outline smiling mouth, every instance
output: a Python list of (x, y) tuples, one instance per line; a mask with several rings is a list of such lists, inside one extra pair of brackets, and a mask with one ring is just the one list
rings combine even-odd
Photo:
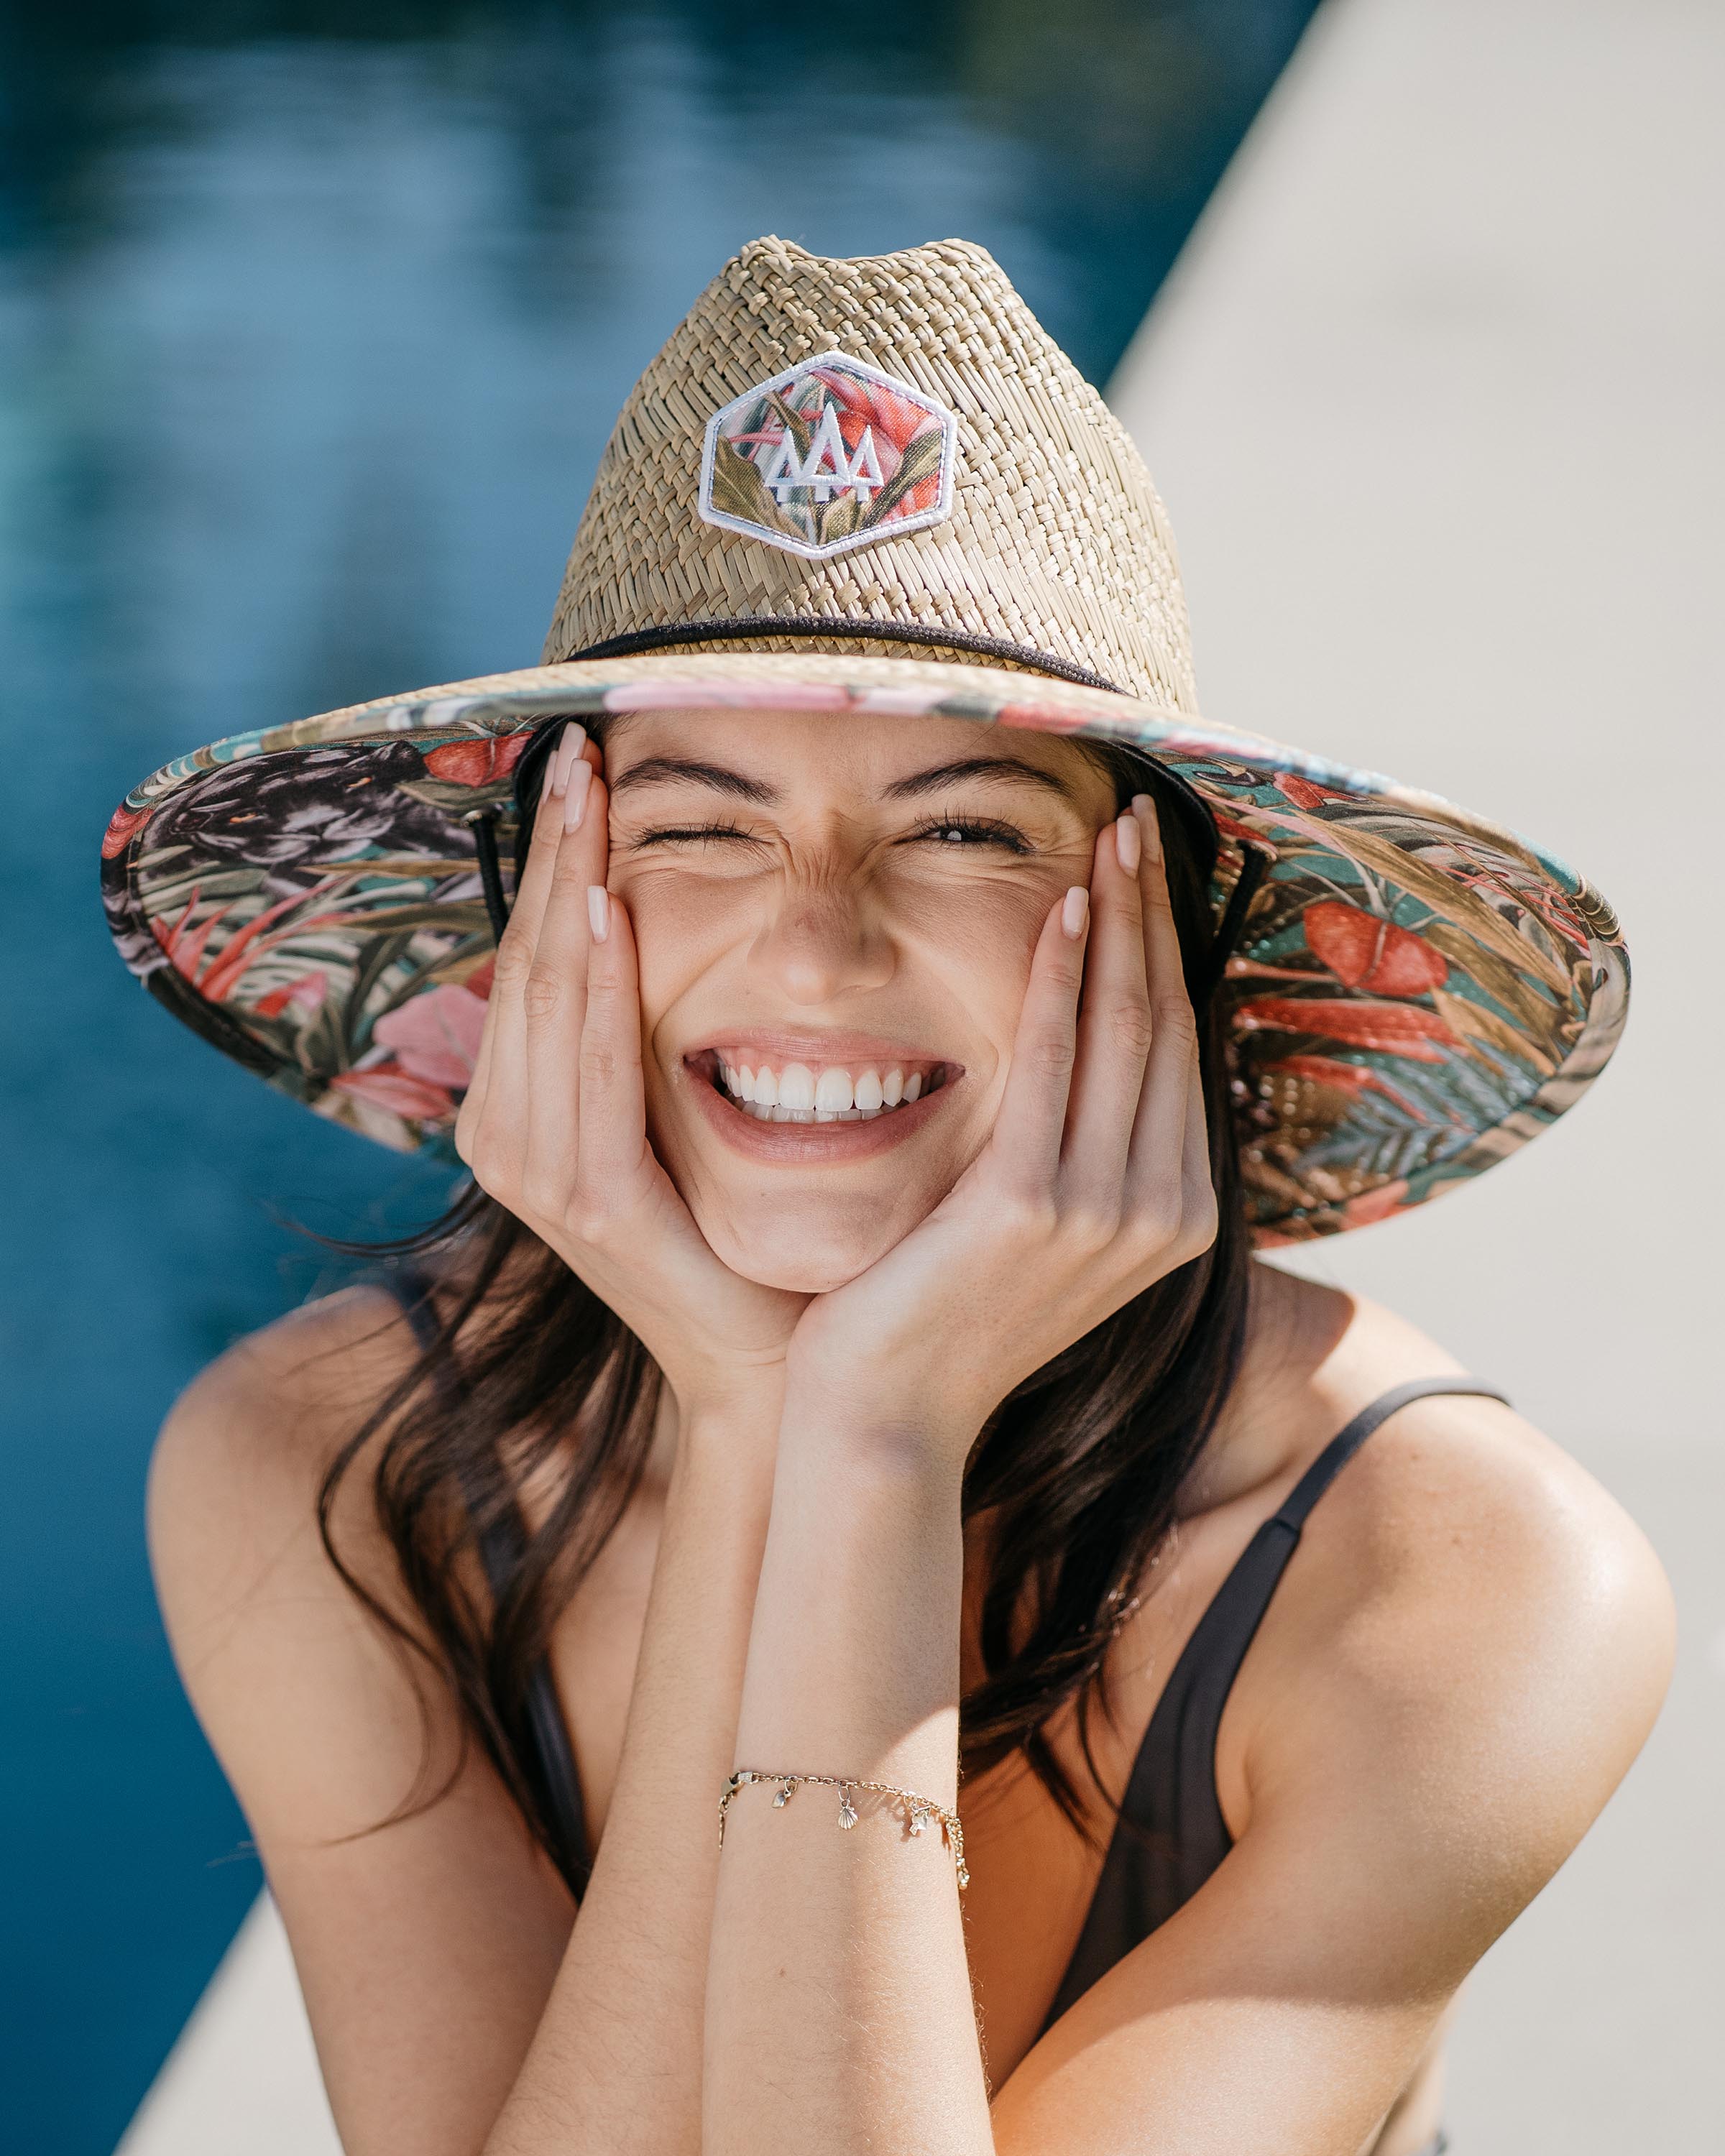
[(788, 1061), (777, 1065), (750, 1064), (709, 1049), (689, 1059), (691, 1067), (732, 1106), (761, 1123), (803, 1125), (870, 1122), (887, 1118), (945, 1085), (955, 1069), (944, 1061), (905, 1058), (880, 1060), (854, 1068)]

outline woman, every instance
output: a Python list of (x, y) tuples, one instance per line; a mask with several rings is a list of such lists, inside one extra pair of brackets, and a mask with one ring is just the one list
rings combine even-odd
[(1460, 810), (1199, 721), (1166, 526), (1130, 446), (980, 251), (954, 244), (853, 264), (758, 242), (716, 278), (624, 408), (578, 537), (544, 667), (218, 745), (140, 788), (110, 827), (107, 896), (121, 950), (171, 1009), (311, 1105), (388, 1142), (452, 1147), (472, 1186), (382, 1282), (325, 1298), (232, 1348), (177, 1403), (158, 1450), (151, 1524), (164, 1608), (190, 1691), (248, 1814), (289, 1931), (343, 2141), (358, 2156), (757, 2149), (1414, 2155), (1440, 2148), (1441, 2038), (1466, 1971), (1574, 1847), (1651, 1726), (1671, 1656), (1667, 1590), (1645, 1541), (1598, 1486), (1408, 1323), (1253, 1260), (1250, 1245), (1359, 1225), (1477, 1173), (1568, 1106), (1607, 1056), (1622, 1019), (1622, 947), (1603, 902), (1553, 860)]

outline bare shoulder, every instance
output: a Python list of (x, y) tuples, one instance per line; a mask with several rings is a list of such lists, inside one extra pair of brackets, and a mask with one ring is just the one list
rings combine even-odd
[[(316, 1520), (320, 1489), (346, 1443), (413, 1366), (415, 1344), (395, 1299), (377, 1288), (354, 1287), (303, 1306), (233, 1343), (184, 1388), (166, 1418), (152, 1455), (148, 1503), (151, 1554), (166, 1622), (182, 1656), (195, 1630), (235, 1614), (259, 1592), (282, 1587), (298, 1595), (349, 1594), (325, 1555)], [(371, 1586), (387, 1588), (387, 1573), (356, 1476), (337, 1500), (344, 1542)]]
[[(1500, 1868), (1508, 1916), (1543, 1885), (1580, 1839), (1644, 1743), (1666, 1694), (1674, 1651), (1674, 1614), (1666, 1574), (1645, 1535), (1613, 1496), (1556, 1442), (1510, 1407), (1481, 1397), (1431, 1396), (1409, 1404), (1384, 1423), (1337, 1476), (1311, 1516), (1278, 1599), (1284, 1603), (1260, 1679), (1259, 1768), (1271, 1779), (1328, 1779), (1341, 1761), (1430, 1830), (1451, 1835), (1487, 1869)], [(1362, 1301), (1339, 1348), (1354, 1397), (1365, 1399), (1414, 1377), (1458, 1372), (1460, 1365), (1400, 1317)]]

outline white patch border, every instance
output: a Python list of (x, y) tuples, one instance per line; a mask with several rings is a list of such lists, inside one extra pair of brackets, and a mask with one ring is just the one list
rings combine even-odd
[[(893, 540), (948, 520), (952, 514), (958, 429), (957, 415), (927, 393), (840, 350), (832, 349), (805, 357), (773, 377), (752, 385), (713, 412), (705, 429), (698, 503), (698, 515), (706, 523), (808, 559), (824, 560), (856, 548)], [(824, 544), (812, 544), (776, 532), (713, 507), (711, 492), (718, 435), (724, 419), (744, 403), (790, 385), (812, 368), (837, 362), (880, 387), (907, 395), (942, 421), (943, 437), (937, 500), (930, 508), (875, 531), (855, 533)]]

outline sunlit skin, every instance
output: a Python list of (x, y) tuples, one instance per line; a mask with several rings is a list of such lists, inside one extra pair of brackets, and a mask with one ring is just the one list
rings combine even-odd
[[(885, 720), (841, 726), (819, 715), (706, 713), (641, 715), (613, 727), (608, 739), (611, 886), (629, 905), (639, 947), (649, 1123), (654, 1146), (713, 1250), (737, 1273), (773, 1286), (818, 1292), (853, 1278), (925, 1218), (982, 1150), (997, 1114), (1034, 949), (1050, 908), (1071, 886), (1087, 884), (1096, 832), (1116, 813), (1112, 788), (1096, 763), (1065, 740), (1024, 732), (984, 733), (964, 721)], [(782, 1158), (765, 1163), (737, 1149), (759, 1135), (721, 1101), (728, 1142), (708, 1111), (712, 1086), (685, 1059), (744, 1034), (769, 1034), (835, 1065), (891, 1059), (850, 1053), (846, 1037), (862, 1034), (957, 1068), (937, 1096), (876, 1126), (776, 1127)], [(863, 1134), (891, 1142), (856, 1158)], [(755, 800), (721, 782), (726, 776), (758, 791)]]
[[(752, 2156), (763, 2148), (927, 2156), (1420, 2156), (1441, 2117), (1441, 2030), (1466, 1973), (1574, 1848), (1645, 1736), (1670, 1668), (1670, 1600), (1651, 1551), (1602, 1490), (1504, 1406), (1428, 1399), (1397, 1414), (1326, 1495), (1229, 1694), (1213, 1769), (1233, 1849), (1203, 1888), (1040, 2035), (1101, 1867), (1019, 1759), (958, 1781), (960, 1702), (983, 1677), (975, 1596), (991, 1562), (983, 1517), (963, 1515), (966, 1459), (998, 1401), (1127, 1301), (1210, 1245), (1218, 1223), (1196, 1044), (1151, 801), (1122, 814), (1101, 770), (1070, 739), (926, 718), (670, 710), (613, 720), (600, 747), (568, 725), (552, 753), (455, 1142), (476, 1179), (633, 1329), (663, 1375), (648, 1466), (591, 1573), (555, 1614), (547, 1650), (596, 1856), (577, 1912), (454, 1702), (362, 1613), (316, 1530), (317, 1491), (364, 1401), (388, 1396), (416, 1354), (393, 1297), (334, 1296), (231, 1350), (177, 1404), (152, 1476), (152, 1550), (181, 1669), (249, 1820), (285, 1924), (349, 2156)], [(1390, 1387), (1459, 1366), (1392, 1314), (1266, 1268), (1254, 1282), (1240, 1371), (1109, 1656), (1119, 1717), (1101, 1732), (1100, 1772), (1116, 1801), (1168, 1671), (1227, 1571), (1341, 1424)], [(716, 1846), (717, 1793), (738, 1766), (873, 1777), (961, 1813), (972, 1881), (962, 1905), (950, 1851), (869, 1815), (845, 1833), (812, 1790), (781, 1810), (744, 1790)], [(712, 1078), (748, 1060), (880, 1077), (834, 1122), (762, 1121)], [(355, 1578), (411, 1632), (418, 1623), (362, 1472), (343, 1483), (331, 1528)], [(1090, 1787), (1065, 1709), (1045, 1738), (1076, 1788)], [(522, 1508), (542, 1521), (560, 1470), (554, 1445)], [(893, 1057), (939, 1081), (887, 1103)]]

